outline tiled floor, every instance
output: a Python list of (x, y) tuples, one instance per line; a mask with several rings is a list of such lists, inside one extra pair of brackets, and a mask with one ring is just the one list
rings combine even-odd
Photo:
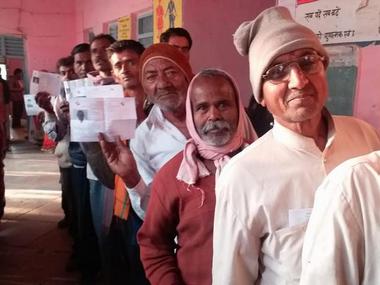
[(70, 254), (71, 241), (66, 231), (57, 229), (57, 221), (62, 218), (61, 195), (57, 162), (53, 154), (41, 152), (38, 146), (24, 140), (25, 134), (23, 128), (12, 133), (13, 141), (5, 161), (5, 171), (6, 197), (7, 203), (4, 216), (0, 224), (0, 285), (24, 285), (28, 284), (39, 285), (69, 285), (76, 284), (78, 276), (74, 273), (68, 273), (64, 271), (65, 264)]

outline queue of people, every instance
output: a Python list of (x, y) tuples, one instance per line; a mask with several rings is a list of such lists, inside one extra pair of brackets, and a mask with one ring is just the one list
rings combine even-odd
[(81, 284), (95, 284), (101, 273), (105, 284), (239, 284), (380, 284), (380, 275), (376, 267), (380, 260), (375, 244), (380, 221), (375, 209), (379, 188), (379, 160), (380, 138), (378, 131), (357, 118), (331, 115), (325, 106), (328, 97), (326, 71), (329, 64), (329, 55), (311, 30), (295, 22), (285, 7), (273, 7), (263, 11), (253, 20), (242, 23), (234, 34), (233, 41), (238, 53), (248, 57), (250, 79), (254, 100), (247, 110), (243, 107), (238, 85), (227, 71), (214, 68), (194, 72), (189, 62), (192, 38), (184, 28), (170, 28), (160, 36), (161, 43), (145, 48), (135, 40), (115, 40), (109, 35), (99, 34), (89, 43), (76, 44), (70, 55), (57, 60), (57, 69), (63, 81), (88, 77), (95, 85), (122, 84), (125, 97), (134, 97), (136, 102), (137, 125), (134, 138), (128, 141), (108, 142), (103, 134), (99, 134), (99, 142), (87, 143), (70, 142), (69, 106), (63, 92), (52, 102), (48, 93), (37, 93), (36, 101), (45, 111), (44, 132), (58, 144), (55, 151), (60, 167), (62, 190), (63, 226), (67, 227), (73, 239), (73, 252), (66, 269), (81, 271)]

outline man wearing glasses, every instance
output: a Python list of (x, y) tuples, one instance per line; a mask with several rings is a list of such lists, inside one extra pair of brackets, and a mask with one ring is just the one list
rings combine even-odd
[(357, 119), (348, 117), (333, 117), (324, 106), (327, 98), (327, 87), (326, 70), (329, 60), (328, 54), (312, 31), (294, 21), (286, 7), (273, 7), (262, 12), (255, 20), (243, 23), (234, 34), (234, 43), (240, 54), (249, 56), (250, 70), (250, 78), (255, 99), (272, 113), (275, 121), (272, 129), (250, 146), (234, 157), (224, 169), (216, 187), (216, 206), (214, 223), (213, 284), (299, 284), (301, 269), (301, 254), (305, 229), (313, 204), (315, 191), (326, 175), (339, 164), (347, 159), (379, 149), (380, 139), (374, 128)]

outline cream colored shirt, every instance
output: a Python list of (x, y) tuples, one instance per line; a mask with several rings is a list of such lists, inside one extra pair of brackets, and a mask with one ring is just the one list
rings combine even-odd
[(255, 284), (298, 284), (301, 272), (301, 253), (305, 228), (313, 205), (314, 193), (328, 172), (346, 159), (367, 153), (380, 148), (380, 141), (377, 132), (365, 122), (349, 117), (335, 117), (334, 121), (326, 111), (324, 115), (328, 120), (328, 141), (322, 153), (311, 139), (300, 135), (275, 122), (274, 128), (250, 146), (234, 157), (224, 169), (216, 187), (216, 206), (214, 224), (213, 284), (232, 284), (236, 285)]
[(329, 174), (317, 191), (313, 212), (306, 230), (302, 260), (302, 271), (301, 284), (306, 285), (321, 284), (325, 285), (342, 284), (346, 285), (355, 284), (380, 285), (380, 213), (379, 209), (380, 201), (380, 150), (368, 155), (352, 159), (342, 164)]
[(150, 186), (157, 171), (167, 162), (183, 149), (186, 143), (186, 139), (179, 129), (174, 126), (170, 121), (165, 118), (159, 107), (155, 105), (152, 108), (148, 116), (139, 126), (136, 130), (134, 138), (130, 140), (130, 147), (136, 161), (137, 167), (141, 178), (138, 184), (133, 188), (127, 188), (133, 209), (142, 220), (144, 219), (151, 191)]

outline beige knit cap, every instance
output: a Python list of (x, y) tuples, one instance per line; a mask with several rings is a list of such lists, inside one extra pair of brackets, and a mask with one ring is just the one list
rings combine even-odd
[(248, 55), (249, 57), (250, 81), (252, 86), (254, 96), (257, 102), (261, 102), (262, 98), (262, 75), (270, 65), (274, 59), (280, 55), (291, 52), (298, 49), (305, 48), (313, 48), (317, 53), (326, 58), (325, 68), (328, 64), (328, 56), (326, 51), (313, 31), (302, 25), (294, 21), (288, 9), (284, 7), (277, 6), (266, 9), (262, 12), (252, 21), (243, 22), (236, 31), (233, 37), (235, 46), (238, 52), (243, 56)]

